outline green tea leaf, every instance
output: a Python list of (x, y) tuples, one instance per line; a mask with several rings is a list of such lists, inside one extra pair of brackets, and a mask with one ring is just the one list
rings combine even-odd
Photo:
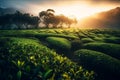
[(51, 70), (48, 70), (44, 75), (45, 80), (46, 79), (50, 77), (50, 76), (54, 74), (52, 72), (54, 71), (50, 69)]
[(18, 67), (20, 67), (21, 62), (18, 60)]
[(17, 73), (17, 79), (20, 80), (21, 80), (22, 73), (20, 69)]
[(29, 65), (26, 67), (26, 71), (29, 72), (30, 72), (30, 68), (31, 69)]

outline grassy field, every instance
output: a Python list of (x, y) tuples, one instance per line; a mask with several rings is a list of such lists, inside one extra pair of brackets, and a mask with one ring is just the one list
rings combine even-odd
[(0, 80), (119, 80), (120, 72), (120, 31), (118, 30), (102, 29), (40, 29), (36, 30), (0, 30)]

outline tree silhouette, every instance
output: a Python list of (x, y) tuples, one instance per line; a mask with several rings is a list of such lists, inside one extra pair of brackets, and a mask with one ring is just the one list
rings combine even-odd
[(57, 19), (59, 20), (60, 27), (62, 28), (65, 23), (66, 27), (67, 25), (69, 29), (71, 25), (71, 24), (75, 23), (76, 25), (77, 21), (76, 18), (72, 19), (69, 18), (63, 15), (59, 15)]
[(63, 15), (57, 15), (53, 14), (56, 12), (52, 9), (47, 9), (46, 11), (42, 11), (39, 13), (39, 17), (37, 16), (30, 15), (29, 13), (21, 13), (20, 11), (16, 11), (14, 14), (10, 14), (0, 15), (0, 29), (14, 29), (15, 26), (15, 29), (27, 29), (32, 28), (36, 28), (40, 27), (38, 26), (40, 22), (41, 22), (46, 25), (46, 28), (53, 27), (53, 28), (57, 28), (61, 27), (60, 28), (64, 27), (64, 25), (68, 26), (69, 29), (71, 25), (72, 24), (77, 22), (77, 20), (75, 19), (70, 19), (70, 18)]
[(57, 28), (59, 24), (60, 29), (61, 28), (63, 27), (63, 25), (69, 26), (67, 27), (70, 28), (71, 24), (78, 22), (77, 21), (76, 19), (71, 19), (63, 15), (57, 15), (53, 14), (56, 12), (52, 9), (48, 9), (45, 11), (41, 11), (39, 14), (39, 15), (41, 22), (43, 22), (46, 26), (48, 29), (50, 24), (54, 27), (52, 28)]
[(52, 23), (50, 19), (53, 19), (54, 15), (54, 12), (56, 12), (52, 9), (48, 9), (45, 11), (43, 11), (39, 13), (39, 15), (41, 22), (43, 22), (46, 26), (48, 28), (50, 23)]
[(5, 29), (10, 29), (13, 27), (9, 25), (13, 25), (13, 24), (17, 26), (17, 29), (23, 29), (34, 28), (38, 28), (39, 21), (39, 17), (35, 16), (32, 16), (28, 13), (26, 13), (24, 14), (18, 11), (17, 11), (13, 14), (7, 14), (0, 16), (0, 24), (2, 27), (0, 28)]

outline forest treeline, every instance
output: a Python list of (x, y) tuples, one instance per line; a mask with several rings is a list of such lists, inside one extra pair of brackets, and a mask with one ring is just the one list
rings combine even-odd
[(19, 11), (17, 11), (13, 14), (8, 14), (0, 15), (0, 29), (31, 29), (44, 27), (47, 28), (63, 28), (65, 25), (67, 28), (71, 28), (69, 27), (73, 24), (76, 24), (77, 22), (76, 18), (72, 19), (61, 14), (62, 15), (55, 15), (55, 11), (52, 9), (46, 9), (48, 10), (39, 12), (39, 15), (38, 16), (34, 16), (29, 13), (23, 13)]

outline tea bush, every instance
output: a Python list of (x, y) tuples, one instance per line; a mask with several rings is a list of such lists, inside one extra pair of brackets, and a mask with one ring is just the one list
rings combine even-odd
[(114, 43), (119, 44), (120, 42), (120, 38), (118, 37), (111, 37), (103, 39), (106, 41), (104, 42), (110, 43)]
[(22, 38), (16, 38), (12, 37), (12, 38), (7, 37), (3, 37), (1, 38), (0, 39), (0, 59), (0, 80), (74, 80), (72, 79), (79, 80), (92, 80), (94, 79), (93, 74), (94, 74), (93, 71), (89, 72), (81, 67), (81, 66), (76, 65), (74, 62), (70, 61), (67, 57), (63, 57), (57, 54), (53, 51), (42, 45), (41, 45), (39, 41), (30, 39)]
[(101, 42), (104, 42), (104, 38), (100, 37), (94, 37), (93, 40)]
[(56, 37), (47, 37), (46, 40), (49, 44), (51, 47), (58, 49), (65, 50), (69, 50), (71, 47), (71, 42), (64, 38)]
[(36, 34), (35, 37), (40, 38), (53, 37), (60, 37), (70, 39), (78, 39), (78, 37), (74, 36), (65, 35), (63, 34), (59, 34), (47, 33), (39, 33), (41, 34)]
[(116, 58), (120, 59), (120, 45), (118, 44), (106, 43), (102, 43), (98, 42), (100, 43), (96, 42), (91, 42), (93, 43), (87, 43), (83, 45), (84, 48), (98, 51), (102, 52)]
[(81, 40), (77, 39), (79, 40), (75, 40), (71, 41), (71, 46), (72, 44), (71, 50), (73, 51), (77, 50), (81, 48), (83, 44), (82, 44)]
[[(120, 59), (120, 53), (119, 55), (120, 49), (119, 45), (120, 41), (119, 42), (120, 34), (120, 30), (106, 29), (75, 29), (69, 28), (71, 29), (49, 29), (45, 29), (16, 30), (0, 30), (0, 80), (39, 80), (88, 80), (93, 79), (93, 75), (77, 65), (73, 62), (79, 63), (80, 66), (82, 62), (77, 61), (78, 58), (73, 54), (75, 50), (84, 49), (89, 49), (97, 51), (101, 52), (102, 54), (106, 54), (113, 57), (115, 60), (115, 58)], [(106, 79), (104, 78), (104, 74), (99, 73), (96, 80), (117, 80), (120, 78), (116, 79), (111, 79), (113, 78)], [(58, 55), (58, 53), (62, 53), (63, 56)], [(73, 60), (75, 62), (70, 61), (69, 59)], [(116, 74), (113, 71), (112, 75)], [(53, 38), (49, 40), (49, 37)], [(94, 63), (93, 65), (97, 64), (98, 63)], [(101, 75), (102, 79), (99, 76)], [(54, 50), (56, 51), (52, 51), (52, 49)], [(91, 60), (93, 59), (95, 58), (91, 58)], [(114, 65), (114, 62), (110, 62), (113, 63)], [(106, 65), (107, 64), (103, 65), (106, 66)], [(14, 38), (17, 37), (19, 38)], [(105, 42), (107, 43), (102, 43)], [(88, 51), (91, 52), (90, 50)], [(65, 56), (67, 57), (62, 57)], [(83, 66), (86, 67), (88, 66)]]
[(80, 40), (84, 43), (94, 42), (94, 40), (90, 38), (83, 38)]
[(79, 59), (79, 63), (83, 65), (89, 69), (95, 70), (100, 76), (102, 73), (102, 77), (107, 77), (105, 76), (109, 77), (113, 77), (115, 79), (116, 78), (120, 79), (119, 77), (120, 75), (120, 60), (118, 60), (110, 56), (103, 53), (91, 50), (86, 49), (82, 49), (75, 52), (75, 53)]
[[(0, 36), (3, 37), (34, 37), (39, 38), (39, 39), (53, 36), (54, 37), (60, 37), (70, 39), (77, 39), (79, 38), (73, 35), (57, 34), (58, 33), (49, 33), (50, 30), (47, 30), (49, 31), (45, 30), (41, 31), (43, 30), (37, 31), (39, 30), (35, 31), (37, 30), (2, 30), (4, 31), (0, 30), (0, 34), (1, 32)], [(55, 30), (51, 30), (52, 31), (53, 31)]]

